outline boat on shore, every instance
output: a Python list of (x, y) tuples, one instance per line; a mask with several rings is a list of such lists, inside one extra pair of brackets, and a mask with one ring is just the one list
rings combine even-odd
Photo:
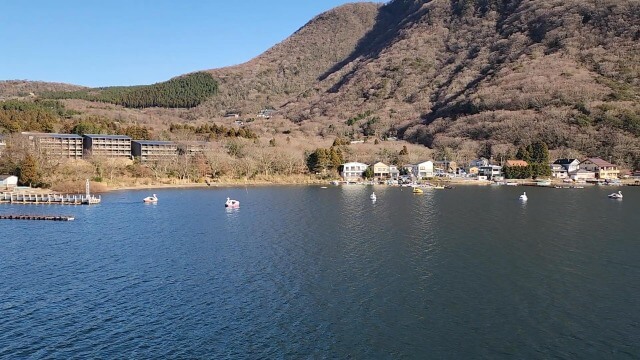
[(539, 180), (537, 181), (536, 182), (536, 186), (549, 186), (551, 185), (551, 181), (549, 180)]

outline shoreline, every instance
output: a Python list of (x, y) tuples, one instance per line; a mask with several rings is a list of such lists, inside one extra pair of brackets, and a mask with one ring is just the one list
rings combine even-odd
[[(223, 188), (242, 187), (281, 186), (330, 186), (332, 180), (324, 180), (304, 178), (286, 180), (282, 179), (258, 180), (249, 180), (243, 181), (226, 179), (208, 183), (194, 182), (131, 184), (126, 182), (113, 184), (103, 183), (92, 183), (93, 190), (92, 193), (97, 194), (121, 191), (136, 190), (171, 189)], [(484, 181), (460, 179), (449, 179), (445, 180), (433, 180), (426, 182), (432, 184), (455, 186), (490, 186), (494, 183), (490, 181)], [(31, 188), (29, 189), (20, 189), (20, 192), (37, 193), (56, 193), (63, 194), (84, 193), (84, 191), (66, 191), (54, 190), (50, 188)], [(517, 182), (519, 186), (536, 186), (534, 181), (529, 179), (525, 180), (520, 179), (512, 182)], [(553, 179), (548, 187), (576, 185), (567, 183)], [(621, 186), (632, 186), (637, 185), (634, 180), (621, 180)], [(395, 186), (399, 185), (390, 185), (380, 184), (364, 183), (358, 185)], [(581, 185), (592, 186), (598, 186), (592, 183), (580, 184)], [(345, 186), (343, 185), (332, 185), (333, 186)]]

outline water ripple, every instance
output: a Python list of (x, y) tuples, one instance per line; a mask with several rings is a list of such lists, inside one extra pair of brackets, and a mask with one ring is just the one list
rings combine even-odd
[[(306, 187), (295, 186), (186, 190), (158, 190), (159, 203), (150, 207), (140, 202), (147, 192), (131, 191), (104, 195), (104, 203), (94, 207), (0, 207), (0, 212), (38, 212), (54, 214), (62, 209), (78, 219), (72, 223), (4, 222), (0, 250), (0, 358), (417, 358), (632, 358), (640, 352), (637, 339), (640, 309), (638, 224), (633, 215), (638, 213), (640, 191), (628, 190), (623, 201), (613, 202), (606, 198), (606, 188), (580, 191), (528, 188), (529, 201), (524, 206), (518, 199), (521, 189), (469, 187), (452, 190), (428, 190), (417, 196), (405, 189), (374, 186)], [(222, 207), (227, 196), (240, 200), (242, 207), (232, 210)], [(378, 198), (374, 204), (368, 197), (373, 190)]]

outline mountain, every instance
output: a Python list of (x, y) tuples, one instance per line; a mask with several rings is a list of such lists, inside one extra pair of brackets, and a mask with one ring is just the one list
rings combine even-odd
[(638, 163), (640, 127), (640, 3), (632, 0), (613, 1), (491, 0), (427, 1), (395, 0), (382, 7), (377, 15), (376, 23), (345, 61), (337, 64), (308, 91), (284, 107), (283, 112), (294, 122), (332, 123), (335, 133), (353, 133), (354, 129), (341, 121), (366, 112), (371, 115), (360, 120), (360, 133), (375, 119), (378, 132), (397, 133), (402, 138), (427, 145), (445, 153), (460, 155), (513, 156), (518, 145), (543, 140), (552, 148), (570, 155), (587, 154), (609, 157), (621, 163)]
[(219, 82), (218, 94), (205, 104), (199, 107), (199, 116), (218, 116), (230, 110), (241, 110), (246, 113), (257, 113), (260, 109), (279, 107), (288, 99), (299, 95), (315, 85), (319, 77), (334, 65), (344, 60), (351, 53), (358, 43), (373, 27), (381, 4), (374, 3), (354, 3), (344, 5), (318, 15), (284, 41), (274, 46), (262, 54), (246, 63), (226, 68), (208, 70)]
[(209, 121), (231, 111), (251, 117), (263, 108), (273, 108), (293, 127), (298, 126), (306, 136), (345, 136), (353, 138), (394, 136), (434, 148), (438, 155), (463, 161), (478, 156), (505, 158), (513, 156), (517, 147), (542, 140), (559, 156), (599, 156), (621, 164), (640, 167), (640, 3), (636, 0), (393, 0), (384, 5), (369, 3), (348, 4), (320, 14), (285, 40), (254, 59), (236, 66), (206, 70), (217, 81), (217, 92), (194, 108), (180, 112), (182, 121)]

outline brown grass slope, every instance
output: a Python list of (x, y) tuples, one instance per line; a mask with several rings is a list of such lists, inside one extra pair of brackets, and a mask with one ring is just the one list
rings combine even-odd
[(358, 41), (372, 28), (380, 5), (375, 3), (354, 3), (338, 7), (317, 16), (285, 40), (249, 62), (235, 66), (218, 69), (208, 70), (219, 82), (219, 93), (209, 101), (198, 108), (195, 112), (197, 116), (214, 117), (232, 109), (248, 113), (257, 113), (260, 109), (270, 107), (279, 107), (287, 98), (296, 95), (313, 86), (319, 76), (344, 59), (352, 52)]
[(71, 91), (83, 89), (85, 87), (62, 83), (57, 83), (37, 81), (19, 80), (0, 80), (0, 98), (20, 96), (25, 96), (31, 93), (36, 93), (46, 91)]
[(568, 156), (597, 155), (631, 165), (638, 162), (640, 125), (640, 2), (632, 0), (503, 0), (439, 0), (427, 1), (395, 0), (382, 7), (370, 32), (363, 37), (353, 53), (320, 78), (320, 82), (286, 106), (283, 112), (294, 122), (318, 122), (331, 128), (337, 134), (354, 132), (343, 121), (368, 109), (380, 118), (380, 129), (396, 129), (402, 137), (443, 151), (469, 155), (510, 156), (517, 145), (541, 139)]

